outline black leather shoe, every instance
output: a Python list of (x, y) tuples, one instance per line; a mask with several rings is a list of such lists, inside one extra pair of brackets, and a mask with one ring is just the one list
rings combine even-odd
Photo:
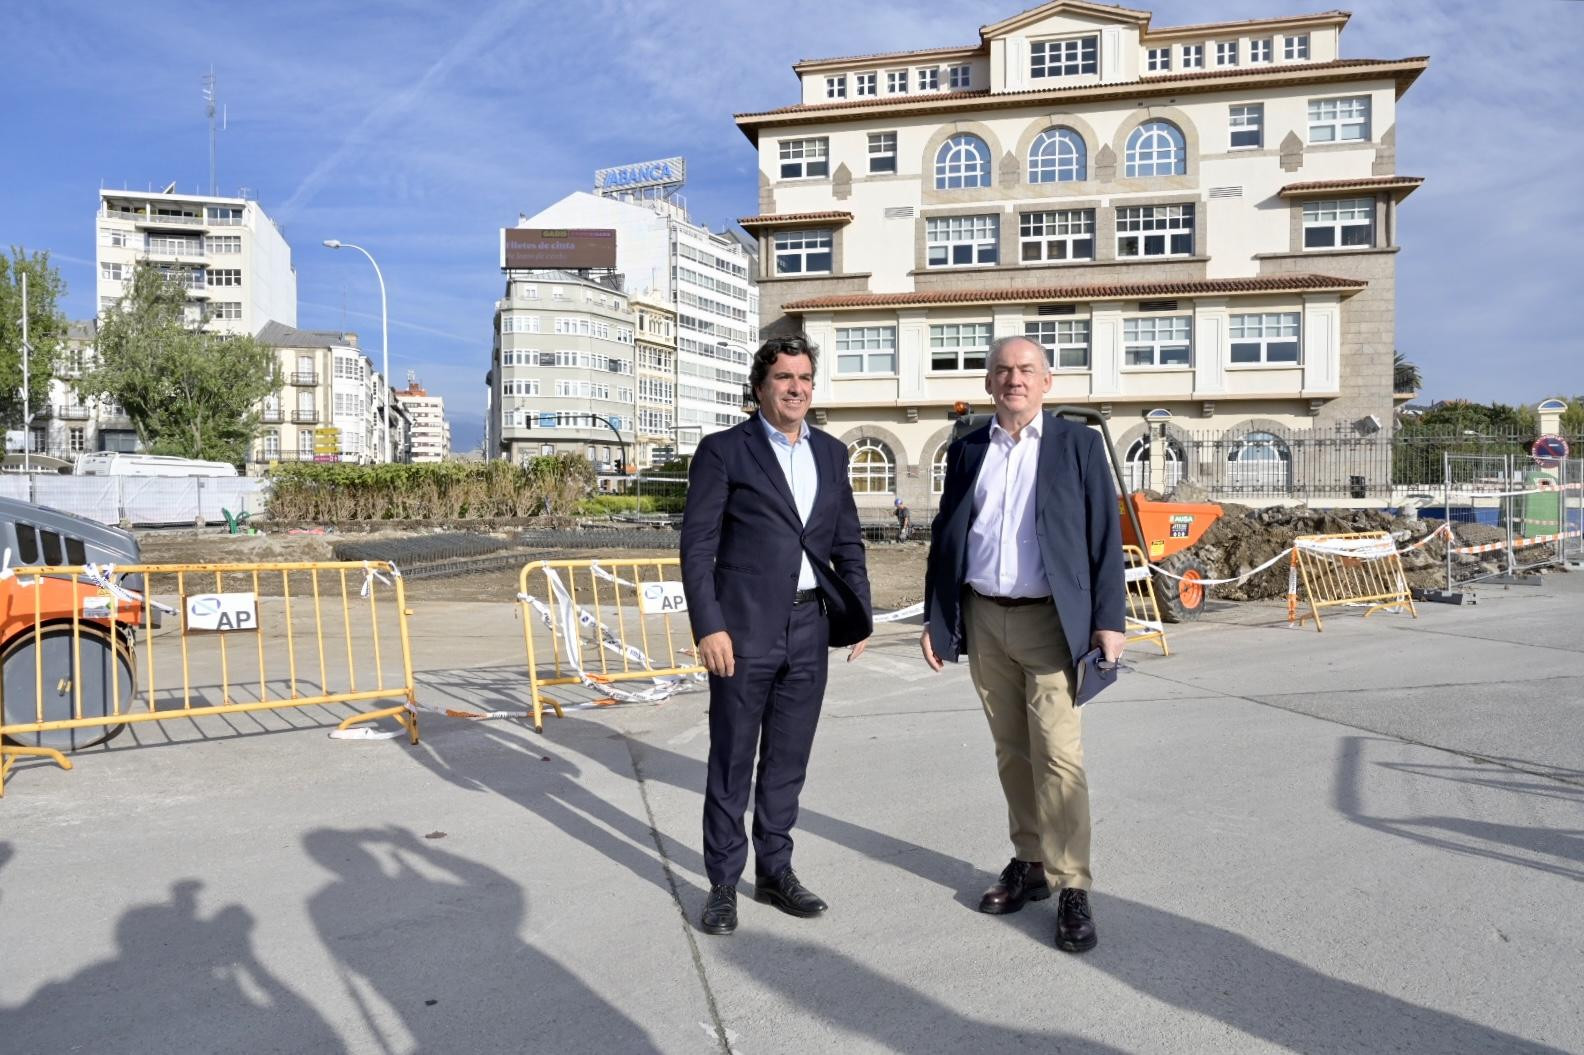
[(735, 885), (712, 885), (700, 922), (701, 929), (708, 934), (724, 935), (734, 933), (738, 921), (737, 906), (737, 893)]
[(1058, 920), (1054, 943), (1061, 950), (1073, 953), (1085, 952), (1097, 946), (1097, 938), (1086, 891), (1069, 887), (1060, 891), (1058, 907)]
[(772, 905), (791, 915), (806, 918), (816, 916), (826, 911), (829, 905), (801, 884), (792, 869), (788, 867), (775, 875), (768, 877), (761, 876), (756, 880), (755, 899)]
[(1009, 914), (1020, 910), (1027, 901), (1036, 901), (1048, 899), (1051, 893), (1041, 862), (1027, 862), (1014, 858), (1002, 872), (998, 881), (984, 892), (979, 904), (979, 911), (990, 914)]

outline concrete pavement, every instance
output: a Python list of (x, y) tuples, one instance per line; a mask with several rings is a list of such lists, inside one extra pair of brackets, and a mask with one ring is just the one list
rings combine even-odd
[(1584, 691), (1584, 576), (1555, 574), (1536, 587), (1484, 590), (1476, 608), (1421, 607), (1421, 616), (1328, 616), (1326, 632), (1286, 629), (1278, 606), (1228, 606), (1173, 634), (1171, 658), (1136, 657), (1138, 669), (1084, 715), (1095, 820), (1097, 950), (1076, 958), (1053, 949), (1054, 901), (997, 919), (972, 908), (1009, 853), (988, 735), (962, 667), (932, 676), (916, 657), (915, 626), (886, 627), (857, 665), (836, 655), (798, 830), (797, 869), (834, 907), (823, 919), (797, 920), (743, 898), (737, 935), (710, 938), (692, 926), (705, 894), (698, 821), (707, 737), (703, 694), (551, 718), (542, 737), (522, 722), (447, 720), (444, 708), (507, 709), (526, 699), (519, 628), (508, 605), (419, 605), (412, 629), (425, 710), (424, 744), (328, 740), (339, 707), (142, 728), (79, 758), (72, 774), (29, 763), (13, 772), (0, 823), (0, 1051), (29, 1052), (1012, 1052), (1476, 1052), (1584, 1050), (1578, 971), (1584, 962), (1584, 743), (1578, 734)]

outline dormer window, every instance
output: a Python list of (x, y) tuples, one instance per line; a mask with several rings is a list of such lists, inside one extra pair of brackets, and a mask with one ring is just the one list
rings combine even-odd
[(917, 82), (919, 91), (934, 91), (940, 88), (940, 72), (938, 67), (926, 67), (917, 69)]
[(1217, 66), (1234, 66), (1238, 64), (1238, 41), (1222, 41), (1216, 43), (1216, 52)]
[(1205, 65), (1204, 44), (1189, 44), (1182, 47), (1181, 65), (1183, 69), (1202, 69)]
[(1086, 36), (1077, 38), (1033, 42), (1031, 46), (1031, 78), (1048, 78), (1074, 76), (1098, 73), (1098, 36)]
[(888, 71), (888, 92), (894, 94), (907, 92), (909, 77), (907, 69)]
[(1284, 58), (1289, 61), (1298, 60), (1307, 60), (1310, 55), (1308, 34), (1289, 36), (1284, 39)]
[(966, 90), (970, 88), (971, 74), (971, 67), (965, 64), (951, 66), (948, 70), (949, 79), (948, 83), (951, 90)]
[(1152, 72), (1162, 72), (1171, 70), (1171, 48), (1169, 46), (1160, 48), (1149, 48), (1147, 54), (1147, 71)]
[(841, 99), (847, 97), (847, 79), (845, 75), (825, 77), (826, 95), (827, 99)]
[(855, 95), (861, 97), (877, 95), (877, 72), (865, 72), (854, 74), (855, 90)]
[(1251, 39), (1249, 59), (1251, 63), (1268, 63), (1272, 61), (1273, 55), (1273, 43), (1271, 38)]

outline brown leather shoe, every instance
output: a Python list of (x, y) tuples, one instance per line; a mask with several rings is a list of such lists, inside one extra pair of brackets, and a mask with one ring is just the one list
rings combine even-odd
[(1020, 910), (1026, 902), (1048, 899), (1052, 894), (1041, 862), (1027, 862), (1014, 858), (1002, 872), (997, 883), (986, 890), (979, 903), (979, 911), (990, 914), (1009, 914)]

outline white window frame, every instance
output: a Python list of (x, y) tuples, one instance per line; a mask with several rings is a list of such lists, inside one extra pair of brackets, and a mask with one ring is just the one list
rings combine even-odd
[(919, 91), (938, 91), (940, 87), (940, 69), (937, 65), (929, 67), (921, 67), (916, 69), (917, 79), (917, 86)]
[(1237, 66), (1239, 61), (1239, 43), (1236, 39), (1231, 41), (1217, 41), (1215, 45), (1216, 67)]
[(799, 180), (825, 178), (829, 177), (829, 137), (806, 137), (781, 140), (778, 144), (778, 178), (782, 180)]
[(775, 275), (828, 274), (833, 273), (833, 228), (810, 228), (776, 232), (772, 240), (775, 269)]
[(1123, 325), (1124, 368), (1190, 368), (1192, 364), (1192, 315), (1148, 315), (1124, 318)]
[(222, 269), (208, 268), (206, 275), (206, 282), (209, 287), (240, 287), (242, 283), (242, 273), (240, 268), (226, 268)]
[(1027, 179), (1030, 184), (1084, 181), (1087, 177), (1087, 147), (1080, 133), (1068, 126), (1053, 126), (1040, 132), (1030, 145), (1027, 168)]
[(905, 94), (909, 92), (909, 69), (887, 70), (887, 80), (888, 94)]
[(934, 217), (926, 218), (926, 268), (952, 268), (994, 266), (999, 262), (999, 214), (989, 213), (963, 216)]
[(1187, 150), (1185, 134), (1174, 123), (1161, 119), (1153, 119), (1142, 123), (1130, 133), (1126, 141), (1124, 173), (1126, 178), (1150, 178), (1158, 176), (1185, 174)]
[[(991, 187), (990, 152), (987, 144), (977, 136), (967, 133), (951, 136), (937, 151), (934, 161), (935, 189), (970, 189)], [(971, 162), (965, 159), (970, 155), (975, 159)]]
[[(1371, 98), (1367, 95), (1310, 99), (1307, 104), (1308, 142), (1314, 144), (1337, 142), (1364, 142), (1370, 140)], [(1317, 136), (1317, 130), (1324, 133)], [(1354, 134), (1346, 134), (1353, 129)]]
[(897, 140), (898, 133), (894, 131), (868, 133), (867, 140), (868, 172), (872, 174), (881, 173), (893, 174), (898, 171)]
[[(1350, 250), (1375, 247), (1375, 200), (1367, 197), (1344, 199), (1327, 199), (1305, 202), (1302, 207), (1303, 251), (1320, 252), (1339, 249)], [(1330, 233), (1330, 244), (1310, 244), (1310, 231)], [(1365, 242), (1348, 241), (1349, 232), (1355, 232), (1364, 231)]]
[(970, 64), (958, 64), (948, 67), (948, 88), (953, 91), (970, 90), (972, 82), (972, 69)]
[(1185, 70), (1192, 69), (1205, 69), (1205, 46), (1202, 42), (1198, 44), (1182, 44), (1180, 67)]
[[(1178, 205), (1132, 206), (1117, 207), (1116, 216), (1117, 257), (1127, 259), (1182, 256), (1192, 256), (1194, 251), (1194, 204), (1187, 203)], [(1178, 248), (1184, 235), (1187, 239), (1187, 249)], [(1158, 239), (1158, 247), (1152, 251), (1152, 243)]]
[(1263, 147), (1263, 103), (1239, 104), (1229, 106), (1228, 117), (1229, 150), (1258, 149)]
[(854, 494), (894, 494), (896, 490), (896, 457), (887, 444), (873, 437), (862, 437), (848, 446), (849, 459), (848, 470), (849, 483)]
[(1099, 70), (1098, 55), (1099, 34), (1086, 34), (1081, 36), (1030, 42), (1030, 78), (1036, 80), (1097, 74)]
[(1090, 363), (1091, 321), (1085, 318), (1042, 319), (1024, 320), (1024, 336), (1034, 341), (1045, 349), (1048, 364), (1053, 371), (1088, 371)]
[(211, 302), (208, 318), (213, 320), (236, 321), (242, 319), (242, 302)]
[[(1229, 323), (1228, 365), (1236, 367), (1262, 365), (1292, 367), (1302, 365), (1301, 312), (1265, 312), (1230, 315)], [(1272, 347), (1291, 345), (1291, 358), (1284, 352), (1281, 358), (1272, 358)], [(1240, 345), (1245, 349), (1241, 352), (1237, 351)], [(1249, 357), (1251, 349), (1254, 357)]]
[(1274, 58), (1274, 47), (1273, 38), (1269, 37), (1250, 39), (1249, 60), (1250, 64), (1267, 64), (1272, 62)]
[(207, 235), (204, 241), (204, 247), (206, 252), (211, 255), (221, 255), (240, 254), (242, 250), (241, 243), (241, 234), (228, 234), (226, 235)]
[[(1021, 263), (1088, 261), (1095, 259), (1095, 209), (1071, 209), (1019, 213), (1019, 259)], [(1080, 255), (1080, 249), (1086, 243), (1087, 252)]]
[(1298, 61), (1307, 60), (1310, 55), (1310, 39), (1309, 34), (1300, 34), (1284, 38), (1284, 59), (1291, 61)]
[(126, 277), (122, 262), (101, 262), (101, 279), (107, 281), (123, 281)]
[(826, 99), (843, 99), (847, 97), (847, 76), (844, 74), (825, 77)]
[(988, 349), (991, 342), (991, 323), (985, 322), (936, 324), (929, 326), (929, 373), (960, 373), (967, 372), (982, 373), (986, 368)]
[(878, 95), (877, 83), (878, 73), (873, 71), (854, 73), (854, 97), (873, 97)]
[(840, 376), (896, 375), (896, 326), (862, 326), (858, 327), (840, 327), (836, 329), (836, 374)]
[(1169, 45), (1164, 47), (1147, 49), (1147, 71), (1152, 72), (1166, 72), (1172, 70), (1172, 50)]

